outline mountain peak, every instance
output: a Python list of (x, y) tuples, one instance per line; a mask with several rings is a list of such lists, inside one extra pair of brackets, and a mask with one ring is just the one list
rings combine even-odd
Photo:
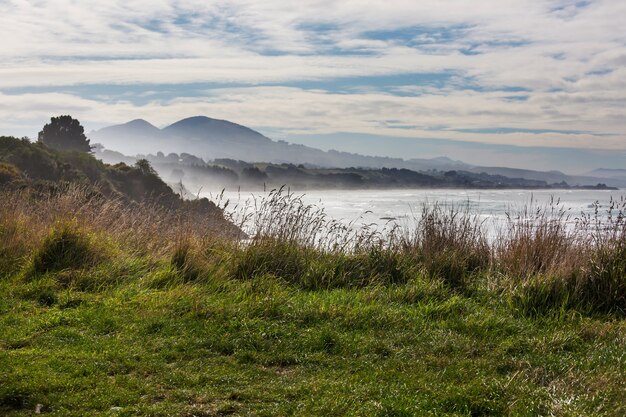
[(143, 119), (136, 119), (122, 124), (106, 127), (96, 132), (97, 134), (108, 133), (113, 133), (121, 135), (136, 136), (149, 136), (161, 133), (160, 132), (160, 129)]
[(158, 128), (147, 121), (143, 119), (139, 118), (130, 121), (122, 125), (135, 127), (151, 128), (158, 129)]
[(183, 123), (200, 123), (209, 121), (218, 120), (219, 119), (214, 119), (207, 116), (201, 115), (196, 115), (198, 116), (193, 116), (182, 119), (174, 123), (174, 124)]
[(171, 128), (185, 127), (186, 128), (200, 126), (204, 127), (206, 126), (217, 125), (236, 126), (247, 129), (252, 130), (241, 125), (225, 120), (220, 119), (216, 119), (201, 115), (197, 115), (199, 116), (194, 116), (185, 118), (173, 123), (165, 128), (164, 130)]
[(178, 121), (164, 128), (162, 132), (179, 137), (193, 138), (205, 140), (223, 140), (238, 141), (244, 143), (258, 143), (259, 140), (266, 141), (271, 141), (257, 131), (249, 128), (226, 120), (216, 119), (205, 116), (193, 116)]

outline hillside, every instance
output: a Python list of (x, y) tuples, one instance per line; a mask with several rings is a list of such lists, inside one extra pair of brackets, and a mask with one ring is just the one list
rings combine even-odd
[(143, 205), (141, 204), (156, 205), (170, 211), (185, 211), (201, 217), (208, 217), (227, 233), (238, 233), (238, 229), (225, 220), (220, 209), (207, 199), (188, 201), (184, 200), (177, 194), (160, 178), (147, 161), (140, 161), (131, 166), (124, 163), (113, 165), (106, 164), (87, 153), (74, 151), (57, 151), (38, 143), (32, 143), (27, 140), (10, 137), (0, 137), (0, 187), (12, 189), (25, 189), (37, 193), (46, 193), (69, 187), (81, 187), (89, 193), (101, 195), (107, 199), (122, 201), (126, 204)]
[(603, 178), (612, 179), (622, 180), (626, 181), (626, 169), (597, 169), (588, 173), (588, 176), (599, 177)]
[[(582, 186), (588, 184), (593, 184), (602, 183), (608, 186), (622, 188), (626, 187), (626, 176), (622, 177), (618, 175), (607, 175), (602, 173), (606, 171), (600, 169), (592, 172), (587, 175), (568, 175), (558, 171), (539, 171), (501, 167), (484, 167), (473, 167), (469, 169), (471, 172), (502, 176), (510, 178), (522, 178), (530, 180), (543, 181), (550, 183), (567, 183), (576, 186)], [(621, 171), (619, 170), (606, 170), (609, 171)]]

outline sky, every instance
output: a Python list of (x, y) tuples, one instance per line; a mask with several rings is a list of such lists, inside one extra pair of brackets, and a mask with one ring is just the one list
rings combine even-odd
[[(0, 134), (34, 137), (51, 115), (70, 114), (79, 119), (88, 131), (141, 117), (160, 127), (189, 116), (201, 115), (233, 121), (256, 129), (273, 138), (326, 147), (330, 137), (338, 149), (364, 153), (383, 153), (413, 157), (432, 157), (456, 149), (453, 155), (472, 163), (489, 162), (500, 155), (504, 159), (493, 163), (540, 168), (574, 166), (593, 153), (613, 168), (626, 167), (626, 1), (616, 0), (384, 0), (309, 1), (287, 2), (281, 0), (181, 1), (156, 0), (52, 1), (0, 0)], [(547, 156), (540, 165), (527, 150), (544, 148)], [(421, 153), (419, 143), (441, 144), (440, 149), (430, 147)], [(506, 153), (487, 154), (475, 149), (506, 149)]]

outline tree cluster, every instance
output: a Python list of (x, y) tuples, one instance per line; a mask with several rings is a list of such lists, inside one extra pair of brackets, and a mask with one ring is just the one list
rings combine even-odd
[(83, 127), (79, 121), (68, 115), (63, 115), (56, 117), (52, 117), (50, 123), (46, 124), (38, 135), (38, 141), (52, 148), (63, 151), (70, 150), (74, 150), (84, 152), (91, 152), (92, 148), (89, 139), (85, 136)]

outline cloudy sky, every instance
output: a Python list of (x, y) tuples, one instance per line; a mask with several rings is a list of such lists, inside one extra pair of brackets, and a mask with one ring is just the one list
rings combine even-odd
[(410, 157), (433, 156), (448, 149), (453, 157), (479, 158), (454, 149), (501, 150), (511, 157), (511, 165), (537, 167), (532, 161), (524, 162), (529, 150), (540, 156), (543, 148), (548, 164), (554, 154), (583, 159), (592, 153), (616, 168), (626, 161), (626, 1), (610, 0), (393, 0), (331, 0), (287, 2), (281, 0), (197, 1), (140, 0), (68, 1), (0, 0), (0, 133), (33, 137), (51, 115), (68, 113), (80, 119), (87, 131), (141, 117), (160, 127), (187, 116), (200, 115), (226, 119), (258, 129), (269, 136), (322, 147)]

